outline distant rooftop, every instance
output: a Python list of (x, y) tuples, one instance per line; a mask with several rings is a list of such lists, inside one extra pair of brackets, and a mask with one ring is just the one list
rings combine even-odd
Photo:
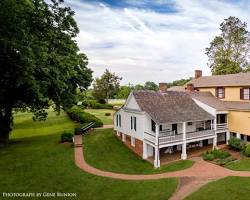
[(190, 83), (194, 85), (194, 87), (209, 87), (228, 86), (250, 86), (250, 72), (248, 72), (246, 73), (231, 74), (225, 75), (220, 75), (206, 76), (202, 76), (198, 78), (195, 79), (195, 78), (189, 81), (188, 84), (190, 84)]

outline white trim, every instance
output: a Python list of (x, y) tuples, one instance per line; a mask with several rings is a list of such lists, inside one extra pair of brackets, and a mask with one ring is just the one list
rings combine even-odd
[(135, 137), (132, 137), (131, 135), (131, 146), (135, 147)]

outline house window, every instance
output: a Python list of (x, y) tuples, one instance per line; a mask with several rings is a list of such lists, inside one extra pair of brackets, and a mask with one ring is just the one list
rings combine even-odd
[(225, 88), (223, 87), (218, 87), (216, 90), (216, 96), (219, 98), (225, 98)]
[(118, 128), (119, 121), (118, 123), (119, 119), (119, 115), (116, 115), (116, 125)]
[(135, 121), (137, 121), (136, 117), (132, 116), (131, 117), (131, 131), (133, 128), (136, 132), (137, 126), (137, 122)]
[(135, 138), (133, 137), (131, 137), (131, 144), (134, 148), (135, 146)]
[(121, 127), (121, 114), (117, 114), (116, 117), (116, 125), (117, 127)]
[(245, 140), (245, 136), (242, 134), (240, 134), (241, 141), (242, 139), (244, 141)]
[(119, 116), (119, 125), (121, 128), (121, 114), (117, 115)]
[(134, 117), (134, 130), (136, 131), (137, 126), (136, 121), (136, 117)]
[(240, 92), (241, 94), (240, 95), (241, 99), (246, 100), (250, 100), (250, 88), (242, 88)]
[(133, 117), (131, 115), (131, 131), (133, 128)]
[(156, 130), (156, 125), (154, 121), (152, 119), (151, 121), (151, 128), (152, 132), (155, 132)]
[(187, 122), (188, 127), (189, 126), (192, 126), (194, 124), (191, 122)]

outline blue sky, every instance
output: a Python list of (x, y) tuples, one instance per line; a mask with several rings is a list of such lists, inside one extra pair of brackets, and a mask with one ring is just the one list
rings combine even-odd
[(82, 52), (85, 52), (89, 58), (89, 65), (94, 71), (94, 77), (99, 76), (103, 73), (106, 68), (123, 77), (122, 84), (133, 83), (144, 83), (145, 81), (168, 82), (182, 78), (188, 78), (193, 75), (194, 69), (202, 69), (205, 75), (209, 75), (210, 71), (207, 65), (208, 59), (205, 54), (205, 48), (209, 46), (209, 42), (219, 33), (219, 24), (226, 18), (230, 16), (236, 16), (249, 24), (248, 30), (250, 30), (250, 1), (242, 0), (243, 1), (230, 0), (226, 1), (218, 0), (145, 0), (138, 1), (134, 0), (65, 0), (66, 4), (72, 7), (76, 14), (75, 18), (78, 23), (80, 30), (77, 41)]

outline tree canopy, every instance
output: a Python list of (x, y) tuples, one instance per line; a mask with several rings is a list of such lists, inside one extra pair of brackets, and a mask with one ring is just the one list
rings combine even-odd
[(99, 101), (106, 100), (106, 103), (109, 98), (114, 98), (115, 95), (118, 91), (120, 85), (120, 81), (122, 78), (118, 76), (114, 73), (111, 73), (107, 68), (100, 78), (96, 78), (94, 81), (93, 86), (93, 90), (92, 94), (95, 99)]
[(236, 17), (231, 16), (223, 21), (220, 25), (220, 29), (221, 33), (220, 35), (215, 37), (211, 43), (209, 48), (206, 48), (206, 54), (209, 58), (208, 66), (209, 66), (213, 74), (217, 75), (222, 74), (229, 74), (243, 72), (250, 70), (250, 34), (247, 28), (247, 24)]
[(66, 108), (71, 106), (75, 103), (76, 97), (76, 89), (79, 88), (82, 90), (88, 87), (92, 80), (92, 71), (87, 66), (88, 60), (85, 54), (79, 53), (79, 49), (74, 39), (79, 31), (76, 23), (73, 17), (75, 13), (68, 7), (61, 6), (62, 0), (51, 0), (51, 3), (47, 3), (43, 0), (1, 0), (0, 3), (0, 91), (0, 142), (7, 142), (11, 128), (13, 114), (12, 113), (13, 109), (19, 108), (29, 110), (34, 113), (34, 119), (46, 119), (46, 110), (49, 106), (51, 100), (55, 105), (55, 110), (59, 112), (61, 107)]

